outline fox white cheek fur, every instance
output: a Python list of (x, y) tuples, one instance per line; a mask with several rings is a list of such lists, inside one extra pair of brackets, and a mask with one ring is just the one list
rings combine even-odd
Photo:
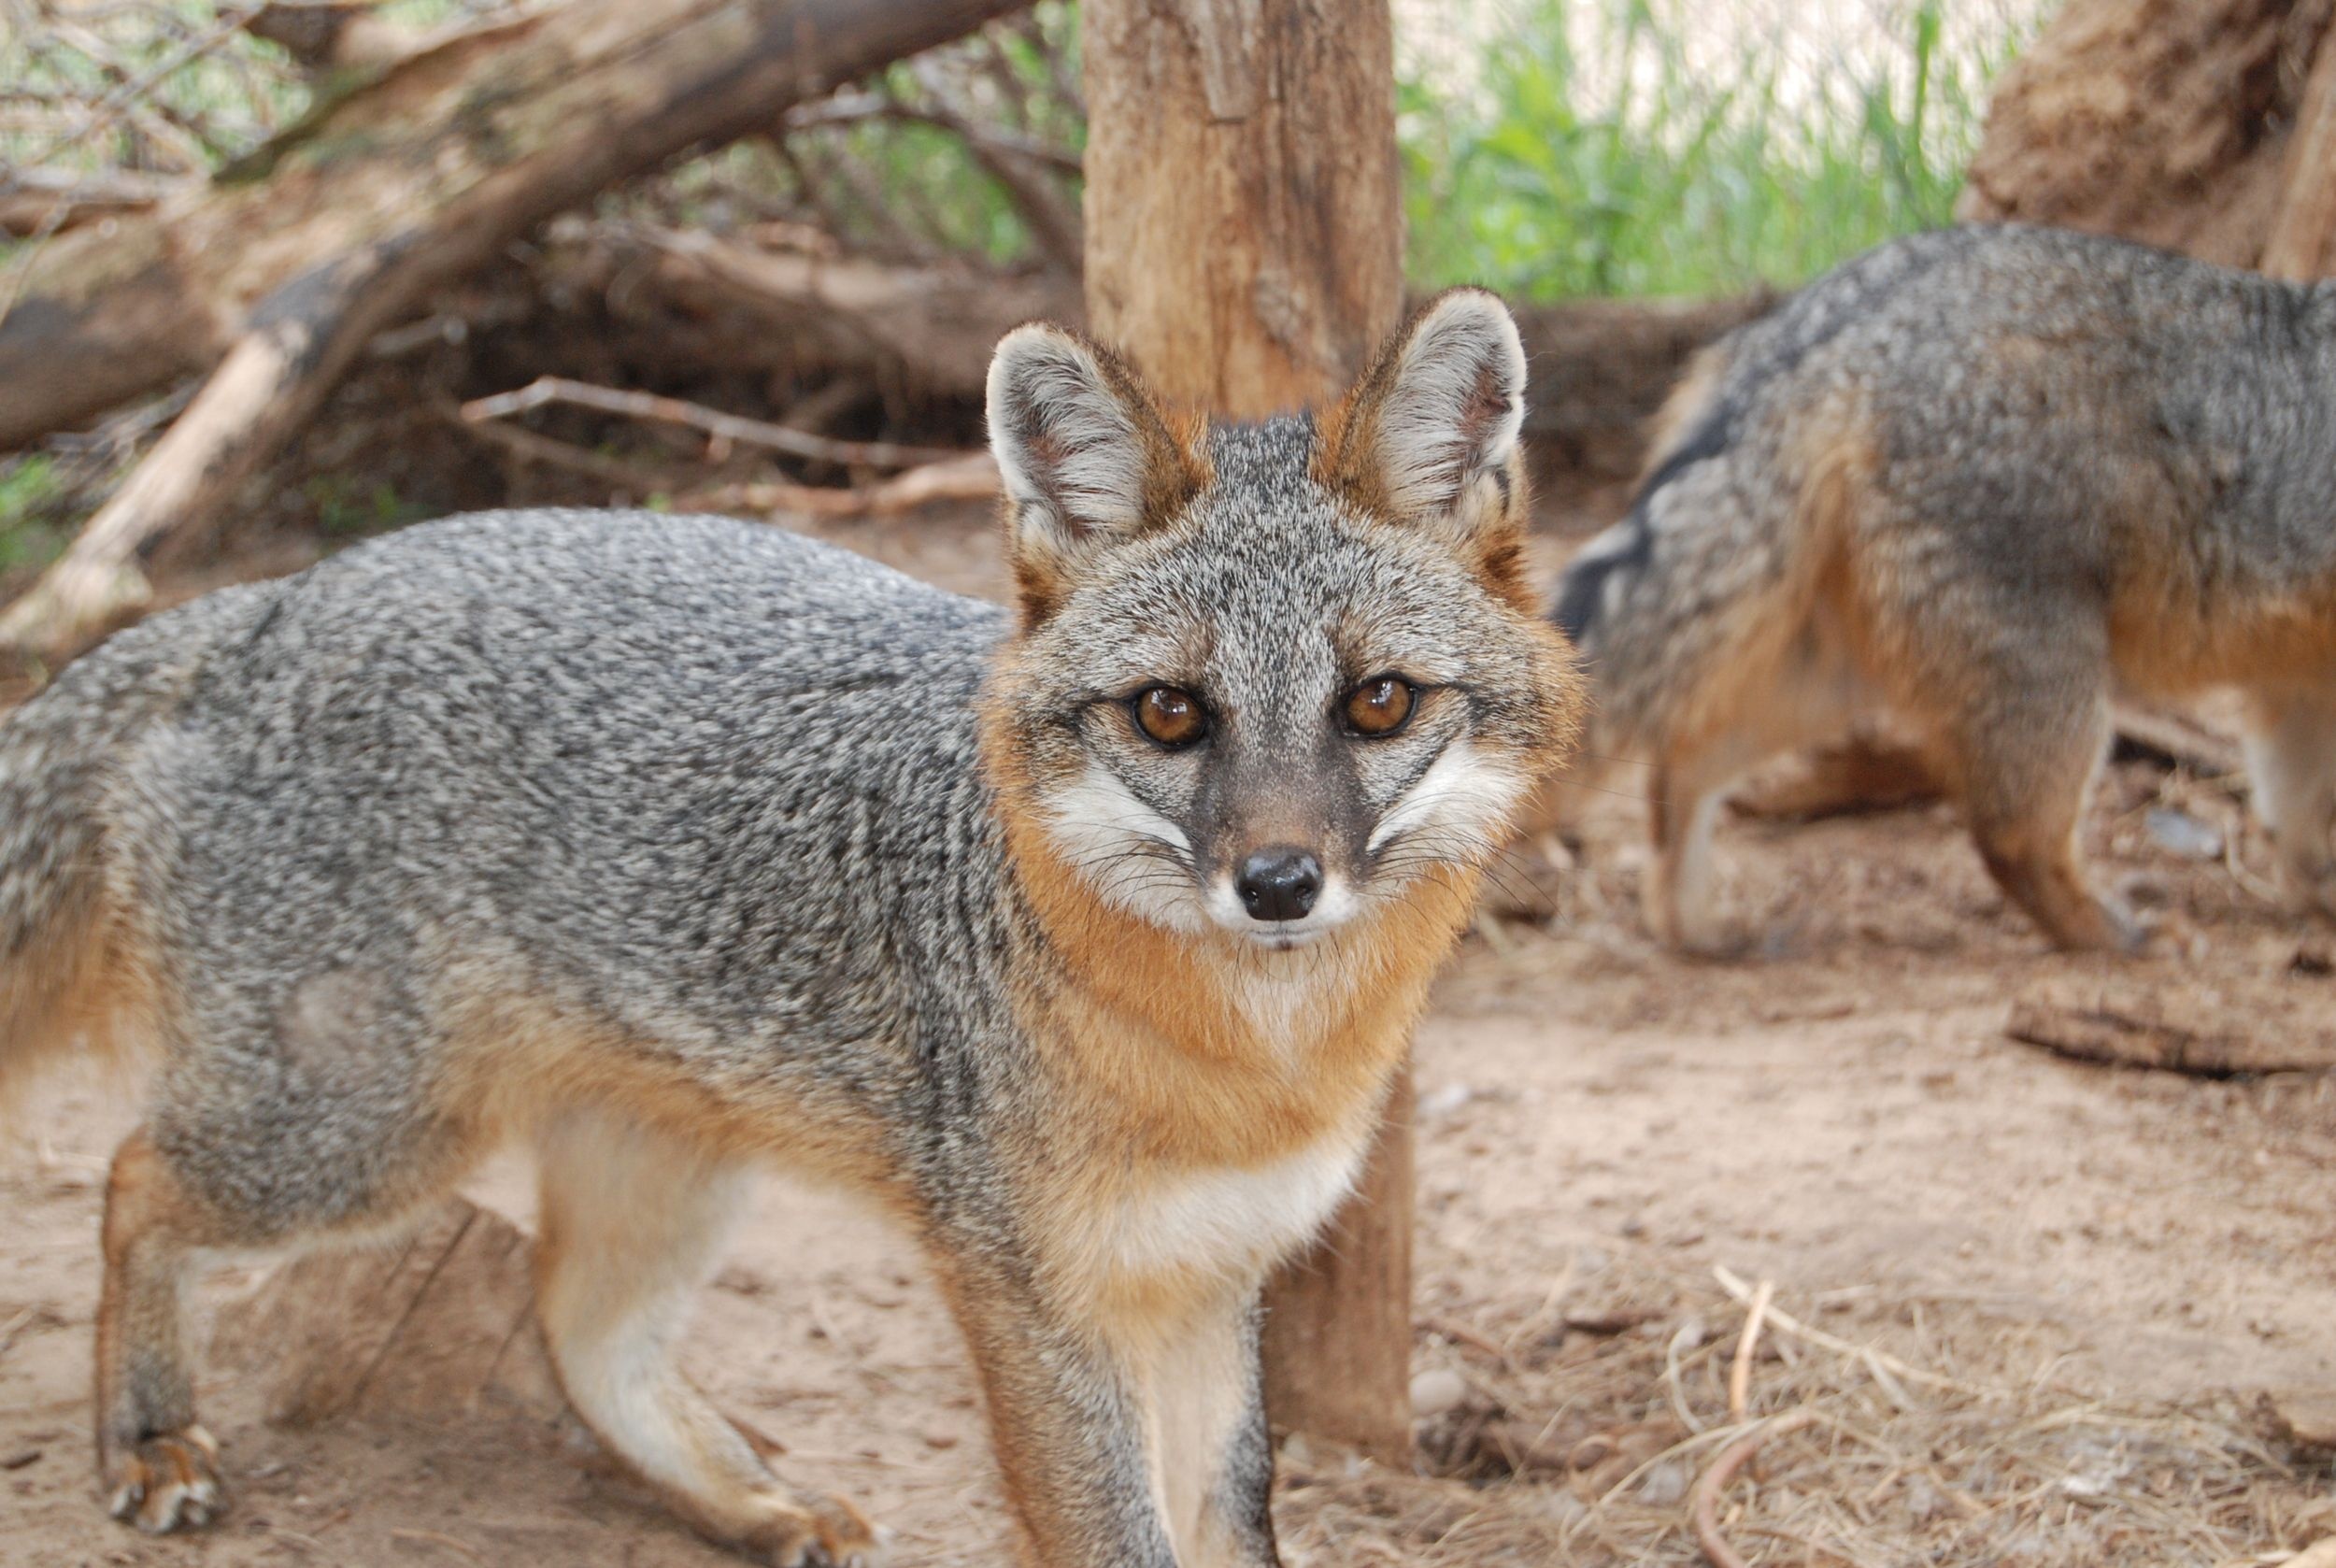
[(1397, 847), (1403, 838), (1434, 836), (1437, 859), (1467, 859), (1488, 855), (1497, 848), (1510, 815), (1530, 787), (1530, 780), (1517, 769), (1491, 757), (1465, 738), (1450, 745), (1381, 819), (1366, 842), (1366, 850), (1375, 856)]
[(1183, 829), (1139, 799), (1120, 778), (1099, 762), (1090, 761), (1078, 778), (1047, 797), (1045, 818), (1052, 841), (1105, 899), (1131, 914), (1174, 932), (1191, 933), (1205, 923), (1190, 872), (1191, 845)]

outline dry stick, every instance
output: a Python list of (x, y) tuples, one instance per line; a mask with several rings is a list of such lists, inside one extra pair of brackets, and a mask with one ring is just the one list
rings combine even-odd
[[(1724, 1448), (1695, 1484), (1692, 1496), (1692, 1516), (1699, 1544), (1712, 1568), (1748, 1568), (1745, 1559), (1736, 1552), (1720, 1532), (1717, 1518), (1718, 1504), (1731, 1477), (1772, 1438), (1805, 1428), (1819, 1420), (1816, 1412), (1804, 1409), (1768, 1421)], [(1784, 1315), (1777, 1314), (1780, 1326), (1785, 1322)]]
[(462, 419), (473, 423), (506, 417), (549, 404), (567, 404), (635, 418), (681, 424), (721, 438), (837, 465), (905, 468), (963, 457), (961, 451), (880, 442), (857, 442), (815, 435), (762, 421), (730, 414), (676, 398), (605, 387), (548, 375), (517, 391), (474, 400), (461, 406)]
[(1742, 1422), (1746, 1418), (1751, 1366), (1755, 1350), (1774, 1294), (1774, 1281), (1763, 1278), (1755, 1293), (1736, 1348), (1729, 1381), (1729, 1409), (1731, 1422)]
[(486, 1561), (479, 1552), (456, 1537), (436, 1531), (414, 1528), (395, 1527), (388, 1532), (392, 1538), (438, 1545), (455, 1552), (470, 1561), (483, 1564)]
[[(1881, 1367), (1907, 1380), (1947, 1390), (1991, 1398), (2012, 1398), (2007, 1390), (1964, 1382), (1919, 1368), (1871, 1347), (1860, 1346), (1799, 1321), (1782, 1309), (1772, 1307), (1765, 1317), (1781, 1331), (1869, 1365), (1869, 1369)], [(1738, 1303), (1750, 1303), (1755, 1290), (1724, 1265), (1715, 1265), (1714, 1276), (1722, 1288)]]
[(672, 505), (675, 511), (772, 513), (791, 512), (837, 520), (897, 515), (936, 501), (975, 501), (993, 499), (1001, 492), (1001, 480), (993, 460), (985, 452), (976, 451), (944, 462), (911, 468), (874, 485), (853, 488), (821, 487), (776, 482), (751, 482), (719, 487), (677, 497)]

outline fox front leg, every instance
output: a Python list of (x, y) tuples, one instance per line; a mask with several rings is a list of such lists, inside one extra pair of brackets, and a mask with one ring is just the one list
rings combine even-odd
[(1273, 1458), (1263, 1400), (1259, 1345), (1259, 1309), (1253, 1295), (1245, 1293), (1206, 1304), (1173, 1329), (1161, 1331), (1136, 1350), (1139, 1377), (1157, 1439), (1155, 1454), (1170, 1531), (1186, 1568), (1275, 1568), (1277, 1558), (1270, 1512)]
[(1149, 1313), (1140, 1322), (1092, 1312), (1072, 1314), (1033, 1282), (1033, 1271), (961, 1254), (941, 1259), (944, 1277), (985, 1384), (997, 1456), (1025, 1541), (1025, 1562), (1038, 1568), (1278, 1568), (1266, 1508), (1272, 1461), (1260, 1395), (1254, 1310), (1245, 1292), (1164, 1322)]

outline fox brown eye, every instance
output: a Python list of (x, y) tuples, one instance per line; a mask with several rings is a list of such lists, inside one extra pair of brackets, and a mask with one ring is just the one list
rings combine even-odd
[(1179, 748), (1193, 744), (1207, 732), (1206, 712), (1196, 698), (1181, 689), (1162, 686), (1147, 689), (1136, 696), (1132, 706), (1137, 722), (1147, 735), (1161, 745)]
[(1403, 726), (1413, 712), (1416, 691), (1410, 683), (1396, 676), (1381, 675), (1363, 681), (1349, 694), (1346, 706), (1346, 722), (1359, 734), (1368, 736), (1381, 736), (1394, 734)]

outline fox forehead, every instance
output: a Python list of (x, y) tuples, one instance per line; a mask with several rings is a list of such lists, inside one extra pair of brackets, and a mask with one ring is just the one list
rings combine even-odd
[(1412, 678), (1435, 683), (1455, 677), (1464, 665), (1469, 626), (1490, 607), (1471, 574), (1446, 543), (1418, 528), (1393, 525), (1360, 513), (1309, 475), (1312, 420), (1303, 414), (1210, 432), (1214, 477), (1173, 523), (1120, 549), (1072, 593), (1051, 632), (1079, 648), (1094, 687), (1104, 691), (1149, 679), (1244, 688), (1323, 687), (1399, 665)]

